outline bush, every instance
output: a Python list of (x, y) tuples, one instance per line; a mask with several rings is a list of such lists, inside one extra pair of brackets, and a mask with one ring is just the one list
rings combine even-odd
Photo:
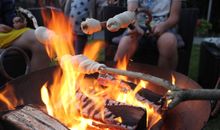
[(208, 33), (211, 28), (212, 30), (212, 24), (208, 21), (204, 19), (199, 19), (198, 21), (197, 19), (196, 33), (196, 35), (201, 36), (206, 36)]

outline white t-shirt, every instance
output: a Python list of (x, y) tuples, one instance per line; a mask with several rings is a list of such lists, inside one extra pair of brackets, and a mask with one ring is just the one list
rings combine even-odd
[[(127, 2), (132, 2), (130, 3), (135, 2), (135, 3), (137, 2), (139, 6), (139, 8), (145, 8), (150, 10), (152, 14), (153, 18), (152, 25), (153, 26), (159, 23), (160, 22), (164, 21), (166, 20), (168, 15), (170, 11), (171, 5), (171, 1), (173, 0), (127, 0)], [(138, 22), (140, 25), (144, 25), (145, 22), (143, 21), (146, 19), (146, 15), (143, 13), (141, 13), (137, 15)]]

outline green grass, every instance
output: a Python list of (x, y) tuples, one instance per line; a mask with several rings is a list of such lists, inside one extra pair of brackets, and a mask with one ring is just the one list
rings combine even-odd
[(189, 74), (188, 74), (190, 78), (194, 80), (195, 81), (197, 81), (198, 77), (199, 63), (200, 49), (200, 45), (196, 44), (193, 44), (192, 49), (190, 61), (189, 70)]

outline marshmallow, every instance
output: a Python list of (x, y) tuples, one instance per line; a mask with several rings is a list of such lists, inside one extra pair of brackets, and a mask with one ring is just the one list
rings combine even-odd
[(47, 42), (52, 40), (52, 38), (56, 37), (56, 35), (54, 31), (48, 29), (48, 28), (41, 26), (37, 28), (34, 33), (35, 33), (35, 35), (38, 41), (45, 44), (46, 42), (47, 44)]
[(106, 25), (108, 30), (112, 32), (116, 32), (117, 31), (121, 28), (126, 28), (131, 24), (135, 22), (135, 12), (130, 11), (126, 11), (124, 12), (114, 16), (115, 17), (111, 18), (107, 21), (107, 25)]
[(82, 31), (86, 34), (91, 34), (101, 31), (102, 28), (101, 25), (100, 21), (97, 20), (92, 18), (87, 18), (85, 22), (84, 20), (81, 24), (81, 27)]
[(100, 67), (107, 67), (103, 64), (101, 64), (92, 60), (87, 58), (86, 56), (82, 55), (77, 55), (73, 56), (69, 55), (64, 55), (61, 59), (61, 68), (63, 64), (64, 65), (65, 62), (70, 62), (71, 60), (71, 63), (74, 69), (79, 72), (85, 74), (90, 74), (95, 73), (99, 71)]

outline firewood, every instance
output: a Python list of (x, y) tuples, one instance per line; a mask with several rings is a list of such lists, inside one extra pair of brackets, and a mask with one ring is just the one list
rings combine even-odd
[(50, 116), (45, 113), (37, 108), (31, 105), (26, 105), (7, 112), (1, 116), (0, 120), (5, 130), (68, 130), (68, 128), (66, 127), (57, 120)]
[[(105, 101), (104, 116), (104, 120), (102, 114), (102, 113), (99, 109), (95, 107), (95, 102), (93, 102), (90, 98), (86, 96), (82, 93), (78, 91), (76, 94), (78, 96), (76, 96), (78, 100), (81, 104), (82, 108), (80, 109), (83, 116), (87, 118), (88, 118), (101, 122), (100, 124), (95, 124), (101, 127), (102, 125), (102, 127), (106, 126), (108, 128), (116, 128), (122, 130), (124, 129), (129, 130), (145, 130), (146, 128), (146, 110), (143, 109), (139, 107), (137, 107), (123, 103), (112, 100), (106, 99)], [(122, 120), (122, 122), (116, 121), (118, 120), (115, 119), (120, 117)]]

